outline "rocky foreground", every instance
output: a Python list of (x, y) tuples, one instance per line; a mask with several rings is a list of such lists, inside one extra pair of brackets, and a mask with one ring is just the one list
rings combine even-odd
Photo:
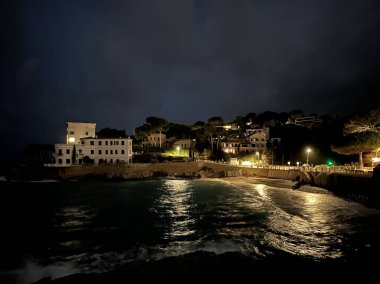
[(376, 262), (369, 255), (343, 260), (325, 260), (320, 262), (295, 256), (280, 254), (259, 259), (245, 256), (241, 253), (231, 252), (218, 255), (211, 252), (199, 251), (180, 256), (170, 257), (155, 261), (137, 261), (129, 263), (118, 269), (104, 273), (76, 274), (53, 280), (46, 278), (34, 283), (44, 284), (89, 283), (177, 283), (217, 283), (221, 282), (246, 283), (275, 280), (286, 280), (308, 282), (318, 280), (332, 280), (339, 276), (339, 281), (356, 279), (361, 280), (378, 278), (378, 270)]

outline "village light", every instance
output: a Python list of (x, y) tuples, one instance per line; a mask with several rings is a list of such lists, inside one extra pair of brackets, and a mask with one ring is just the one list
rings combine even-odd
[(260, 154), (258, 151), (256, 153), (257, 157), (258, 162), (260, 159), (259, 160), (260, 156)]
[(69, 142), (71, 143), (75, 143), (75, 138), (73, 137), (69, 137)]
[(312, 150), (309, 148), (308, 147), (306, 151), (307, 153), (307, 159), (306, 164), (309, 165), (309, 155)]
[(178, 157), (180, 154), (180, 147), (178, 145), (176, 148), (178, 152)]

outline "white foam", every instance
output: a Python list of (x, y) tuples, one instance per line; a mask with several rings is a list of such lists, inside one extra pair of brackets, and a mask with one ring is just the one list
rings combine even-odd
[(36, 261), (30, 259), (25, 261), (24, 267), (20, 269), (7, 272), (11, 275), (15, 275), (17, 280), (16, 284), (25, 284), (35, 282), (43, 278), (49, 277), (52, 279), (54, 279), (70, 275), (71, 274), (79, 272), (78, 270), (73, 267), (71, 263), (65, 262), (59, 262), (45, 266), (43, 266)]

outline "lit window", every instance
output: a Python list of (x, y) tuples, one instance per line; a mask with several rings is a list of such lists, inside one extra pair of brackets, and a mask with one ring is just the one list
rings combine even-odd
[(70, 137), (69, 140), (70, 143), (75, 143), (75, 138), (74, 137)]

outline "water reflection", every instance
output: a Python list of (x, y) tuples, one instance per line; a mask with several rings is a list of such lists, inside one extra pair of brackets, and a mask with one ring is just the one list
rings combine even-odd
[(265, 193), (261, 193), (260, 196), (268, 195), (271, 202), (266, 205), (272, 209), (268, 211), (266, 223), (267, 227), (264, 234), (264, 240), (269, 246), (298, 255), (311, 256), (317, 258), (323, 258), (327, 257), (334, 258), (342, 256), (342, 253), (340, 245), (342, 241), (340, 236), (336, 232), (332, 225), (331, 214), (324, 205), (326, 195), (320, 194), (302, 192), (283, 189), (267, 188)]
[(89, 208), (82, 206), (75, 207), (67, 207), (63, 208), (56, 213), (57, 224), (55, 226), (60, 229), (68, 232), (72, 231), (76, 231), (85, 229), (91, 223), (93, 218), (95, 214)]
[(169, 219), (168, 229), (165, 238), (175, 241), (191, 235), (195, 232), (192, 228), (196, 220), (190, 215), (191, 204), (190, 200), (192, 192), (192, 182), (188, 180), (165, 180), (162, 187), (163, 193), (157, 202), (155, 206), (157, 206), (163, 217)]

